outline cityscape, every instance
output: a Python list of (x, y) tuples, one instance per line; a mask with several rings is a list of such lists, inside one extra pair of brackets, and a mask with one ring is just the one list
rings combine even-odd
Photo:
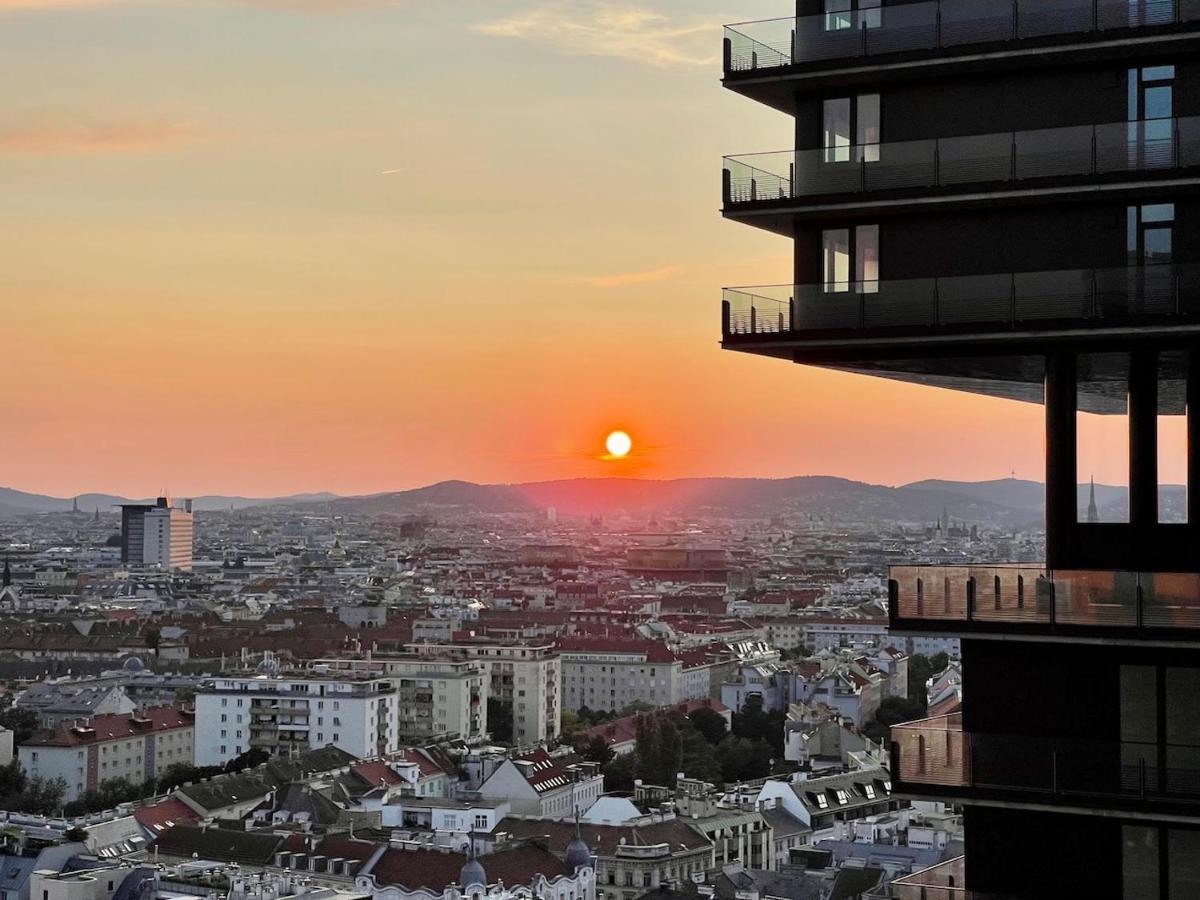
[[(54, 325), (63, 341), (9, 355), (15, 397), (0, 485), (0, 900), (999, 900), (1003, 898), (1200, 899), (1200, 492), (1189, 488), (1200, 472), (1200, 317), (1189, 215), (1200, 197), (1199, 3), (1192, 0), (801, 0), (744, 4), (771, 17), (731, 24), (737, 9), (574, 1), (476, 7), (364, 0), (181, 0), (0, 0), (17, 62), (47, 53), (96, 114), (81, 125), (23, 111), (0, 123), (0, 157), (13, 160), (12, 337)], [(580, 129), (571, 102), (599, 117), (623, 101), (689, 119), (669, 159), (701, 128), (733, 141), (783, 132), (792, 149), (707, 159), (709, 182), (685, 185), (734, 248), (697, 264), (562, 278), (548, 258), (519, 314), (463, 305), (424, 284), (426, 263), (447, 264), (446, 279), (505, 278), (520, 293), (519, 254), (579, 223), (581, 243), (628, 218), (635, 238), (655, 215), (652, 195), (612, 196), (598, 167), (588, 196), (523, 206), (488, 186), (512, 136), (484, 127), (515, 110), (527, 134), (575, 148), (637, 139), (637, 129)], [(349, 160), (374, 139), (372, 80), (393, 39), (429, 55), (394, 100), (413, 143), (440, 147), (448, 166), (383, 163), (370, 190), (354, 187)], [(215, 91), (231, 117), (221, 129), (173, 118), (109, 125), (87, 68), (111, 66), (114, 95), (156, 91), (150, 65), (178, 110)], [(415, 273), (393, 321), (366, 288), (404, 275), (357, 264), (356, 239), (374, 247), (395, 181), (407, 185), (398, 259)], [(475, 179), (449, 169), (466, 110), (434, 117), (422, 102), (436, 71), (478, 115)], [(47, 265), (43, 215), (114, 224), (82, 238), (72, 266)], [(665, 330), (642, 299), (683, 279), (708, 286), (711, 303), (673, 307)], [(547, 51), (577, 95), (524, 96)], [(474, 243), (481, 214), (511, 231), (449, 260), (431, 233)], [(790, 284), (722, 288), (715, 269), (781, 271)], [(119, 300), (83, 350), (95, 306), (142, 272), (146, 294)], [(234, 112), (268, 121), (272, 136), (231, 138)], [(61, 72), (30, 88), (28, 110), (58, 102)], [(273, 161), (240, 183), (237, 139)], [(538, 308), (539, 290), (584, 297), (569, 313)], [(275, 236), (233, 194), (261, 188), (263, 198)], [(173, 197), (170, 153), (201, 171)], [(637, 364), (647, 334), (664, 344), (659, 366)], [(190, 306), (216, 283), (228, 287), (209, 311)], [(321, 89), (284, 73), (329, 68)], [(638, 290), (605, 308), (587, 291)], [(662, 229), (679, 183), (662, 184)]]

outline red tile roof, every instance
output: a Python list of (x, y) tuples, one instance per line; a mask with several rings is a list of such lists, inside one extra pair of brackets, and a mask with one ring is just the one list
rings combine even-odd
[(373, 787), (378, 786), (381, 782), (388, 785), (394, 785), (402, 783), (403, 779), (382, 760), (370, 760), (356, 763), (351, 768), (354, 773), (366, 783)]
[(419, 766), (421, 777), (435, 777), (446, 773), (443, 769), (421, 751), (413, 749), (406, 749), (402, 755), (405, 762), (414, 763)]
[(100, 743), (170, 730), (194, 727), (194, 712), (173, 707), (157, 707), (145, 710), (141, 722), (135, 719), (135, 714), (113, 714), (94, 716), (83, 728), (77, 728), (68, 723), (61, 723), (55, 731), (30, 738), (21, 746), (41, 746), (46, 747), (71, 746)]
[(545, 750), (540, 748), (531, 752), (515, 758), (514, 763), (528, 763), (532, 765), (517, 767), (527, 781), (539, 794), (570, 783), (570, 779), (566, 772), (553, 760)]
[(140, 807), (134, 810), (133, 815), (137, 822), (156, 836), (177, 824), (193, 824), (199, 820), (199, 816), (189, 807), (180, 800), (173, 798), (169, 798), (155, 805)]

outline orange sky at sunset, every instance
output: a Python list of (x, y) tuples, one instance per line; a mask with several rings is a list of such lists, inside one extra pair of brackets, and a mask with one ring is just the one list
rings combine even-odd
[[(786, 118), (723, 93), (719, 85), (720, 22), (782, 14), (779, 2), (548, 3), (477, 0), (347, 4), (221, 0), (0, 0), (0, 79), (23, 87), (19, 103), (0, 113), (0, 188), (6, 424), (0, 484), (65, 496), (81, 491), (273, 494), (321, 490), (351, 493), (398, 489), (450, 478), (503, 482), (615, 474), (641, 476), (834, 474), (891, 485), (921, 478), (1041, 477), (1042, 408), (798, 367), (718, 349), (720, 286), (786, 282), (790, 269), (787, 241), (719, 219), (720, 154), (778, 149), (790, 143)], [(636, 448), (626, 460), (604, 460), (604, 437), (616, 427), (630, 432)], [(1119, 462), (1096, 461), (1098, 480), (1123, 481)]]

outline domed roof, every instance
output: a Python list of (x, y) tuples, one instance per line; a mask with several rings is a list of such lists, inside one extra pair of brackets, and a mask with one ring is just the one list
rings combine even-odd
[(484, 869), (480, 862), (472, 856), (464, 865), (460, 871), (459, 880), (459, 887), (464, 890), (476, 885), (486, 887), (487, 883), (487, 877)]
[(124, 671), (131, 673), (139, 673), (145, 670), (145, 666), (141, 659), (134, 656), (132, 656), (125, 660), (122, 667)]
[(565, 857), (565, 863), (573, 873), (582, 867), (588, 867), (592, 865), (592, 855), (589, 847), (582, 838), (579, 811), (576, 807), (575, 816), (576, 835), (566, 848)]
[(592, 856), (589, 846), (578, 836), (568, 844), (565, 854), (565, 862), (568, 868), (573, 872), (582, 867), (592, 866)]

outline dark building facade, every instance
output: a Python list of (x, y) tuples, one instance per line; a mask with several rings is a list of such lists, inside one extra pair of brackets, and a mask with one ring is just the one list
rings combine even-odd
[[(986, 896), (1200, 898), (1200, 490), (1166, 485), (1168, 473), (1186, 472), (1187, 486), (1200, 485), (1200, 417), (1190, 414), (1200, 390), (1200, 3), (1195, 0), (799, 0), (793, 17), (729, 26), (725, 38), (725, 87), (795, 118), (795, 150), (726, 158), (723, 177), (724, 216), (792, 239), (795, 261), (790, 285), (726, 289), (722, 307), (723, 346), (800, 363), (1045, 404), (1047, 561), (1039, 566), (896, 567), (889, 578), (892, 631), (960, 634), (965, 682), (963, 713), (894, 728), (892, 778), (898, 795), (958, 799), (965, 807), (966, 858), (896, 884), (896, 897)], [(1086, 465), (1099, 452), (1120, 454), (1128, 488), (1090, 508)]]

